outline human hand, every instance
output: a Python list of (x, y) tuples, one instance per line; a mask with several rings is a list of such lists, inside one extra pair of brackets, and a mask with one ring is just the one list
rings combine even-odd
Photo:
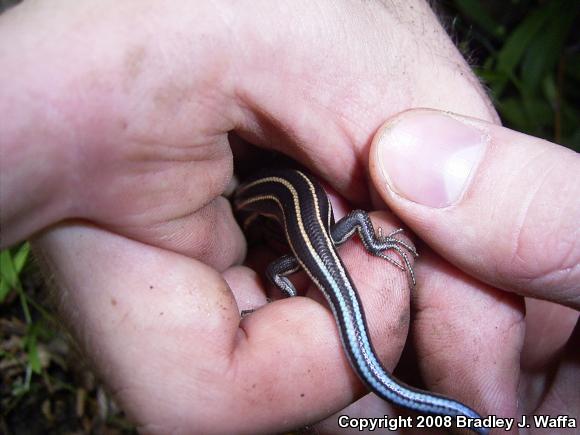
[[(2, 103), (3, 119), (11, 119), (2, 138), (5, 168), (18, 167), (19, 171), (1, 172), (3, 242), (5, 246), (57, 223), (35, 243), (57, 285), (57, 298), (64, 318), (114, 395), (144, 431), (263, 432), (284, 430), (317, 420), (346, 405), (363, 390), (343, 356), (330, 312), (315, 302), (300, 298), (271, 304), (240, 323), (238, 311), (265, 303), (264, 289), (254, 272), (237, 265), (244, 256), (245, 242), (223, 195), (232, 175), (232, 157), (228, 135), (289, 154), (326, 180), (341, 196), (360, 205), (368, 202), (365, 178), (369, 141), (383, 118), (412, 106), (432, 106), (493, 120), (495, 116), (478, 84), (424, 3), (406, 3), (394, 9), (375, 1), (359, 5), (322, 1), (295, 2), (284, 14), (275, 2), (254, 3), (252, 11), (226, 2), (154, 5), (106, 3), (92, 4), (62, 1), (56, 4), (25, 3), (0, 17), (0, 40), (11, 42), (2, 51)], [(354, 246), (341, 250), (361, 288), (375, 344), (388, 367), (394, 366), (405, 340), (408, 317), (406, 282), (397, 272), (366, 261), (366, 253)], [(453, 391), (457, 399), (470, 399), (475, 393), (472, 384)]]
[[(411, 110), (390, 119), (376, 135), (371, 151), (370, 172), (380, 198), (428, 245), (420, 248), (421, 258), (416, 267), (418, 287), (414, 293), (414, 318), (412, 334), (420, 370), (427, 384), (434, 387), (470, 383), (485, 403), (495, 403), (494, 415), (519, 418), (522, 414), (579, 417), (580, 401), (579, 341), (578, 310), (580, 306), (579, 250), (580, 194), (580, 161), (578, 154), (557, 145), (479, 120), (429, 110)], [(531, 432), (539, 429), (530, 416)]]

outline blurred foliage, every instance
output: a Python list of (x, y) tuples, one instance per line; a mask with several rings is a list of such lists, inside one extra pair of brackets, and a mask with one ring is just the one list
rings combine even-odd
[[(533, 1), (529, 0), (448, 0), (436, 4), (445, 15), (444, 23), (488, 90), (505, 124), (511, 128), (563, 144), (578, 151), (580, 147), (580, 29), (578, 23), (580, 0)], [(0, 396), (0, 433), (134, 433), (87, 367), (79, 363), (82, 359), (59, 328), (48, 311), (43, 308), (43, 300), (48, 293), (28, 259), (30, 246), (24, 245), (0, 252)], [(17, 0), (0, 0), (0, 12)]]
[(29, 261), (30, 247), (28, 243), (0, 252), (0, 434), (71, 434), (88, 433), (129, 434), (135, 431), (107, 395), (66, 335), (60, 328), (52, 314), (44, 307), (50, 305), (47, 300), (48, 292), (33, 262)]
[(521, 0), (501, 1), (456, 0), (444, 2), (441, 6), (451, 19), (448, 28), (455, 37), (459, 47), (473, 66), (475, 71), (490, 91), (490, 95), (505, 125), (511, 128), (556, 142), (580, 151), (580, 28), (578, 24), (580, 0), (559, 0), (543, 1)]

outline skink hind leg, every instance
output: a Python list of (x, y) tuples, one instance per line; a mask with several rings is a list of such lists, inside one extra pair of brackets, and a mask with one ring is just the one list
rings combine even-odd
[[(400, 269), (408, 272), (413, 285), (416, 283), (413, 269), (411, 265), (407, 254), (402, 248), (406, 250), (416, 257), (418, 255), (415, 249), (411, 246), (403, 241), (392, 236), (401, 233), (404, 229), (398, 229), (383, 237), (381, 228), (376, 232), (367, 212), (360, 210), (354, 210), (334, 224), (330, 229), (330, 233), (334, 244), (338, 246), (345, 242), (357, 231), (362, 241), (365, 248), (369, 253), (382, 258), (388, 261)], [(405, 264), (403, 265), (391, 257), (385, 255), (385, 251), (393, 250), (397, 252)]]
[[(292, 297), (297, 295), (297, 291), (291, 281), (286, 276), (296, 272), (300, 269), (300, 265), (297, 259), (291, 255), (284, 255), (268, 265), (266, 269), (266, 277), (287, 296)], [(242, 310), (241, 317), (243, 318), (253, 313), (256, 309), (251, 309), (247, 310)], [(267, 302), (271, 302), (269, 298)]]
[(297, 295), (297, 290), (287, 276), (298, 271), (300, 268), (300, 264), (294, 256), (290, 255), (284, 255), (268, 265), (266, 269), (266, 275), (270, 281), (284, 293), (287, 297), (292, 297)]

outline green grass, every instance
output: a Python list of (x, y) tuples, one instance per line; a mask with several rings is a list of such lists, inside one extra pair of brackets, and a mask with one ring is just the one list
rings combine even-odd
[[(580, 26), (572, 27), (578, 22), (580, 2), (575, 0), (529, 1), (498, 1), (456, 0), (439, 3), (445, 14), (443, 21), (487, 88), (506, 126), (562, 144), (578, 151), (580, 147)], [(47, 291), (30, 260), (29, 245), (25, 244), (0, 253), (0, 409), (0, 433), (86, 433), (106, 430), (110, 433), (134, 433), (134, 429), (126, 422), (89, 370), (81, 364), (77, 351), (59, 327), (46, 303)], [(15, 1), (1, 1), (0, 10)]]
[(121, 413), (107, 395), (87, 366), (82, 363), (82, 358), (68, 337), (61, 329), (48, 307), (47, 297), (48, 293), (30, 256), (30, 247), (27, 242), (18, 247), (0, 252), (0, 434), (33, 434), (100, 433), (106, 426), (108, 433), (134, 433), (134, 429), (123, 419)]

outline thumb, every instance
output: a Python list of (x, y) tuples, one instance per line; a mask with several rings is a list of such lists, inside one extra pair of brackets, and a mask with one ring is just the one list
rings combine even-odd
[(468, 273), (494, 286), (523, 295), (550, 300), (580, 309), (580, 159), (578, 154), (555, 144), (479, 120), (433, 110), (419, 109), (404, 112), (387, 122), (374, 137), (370, 159), (371, 175), (376, 189), (383, 199), (414, 232), (445, 258)]

